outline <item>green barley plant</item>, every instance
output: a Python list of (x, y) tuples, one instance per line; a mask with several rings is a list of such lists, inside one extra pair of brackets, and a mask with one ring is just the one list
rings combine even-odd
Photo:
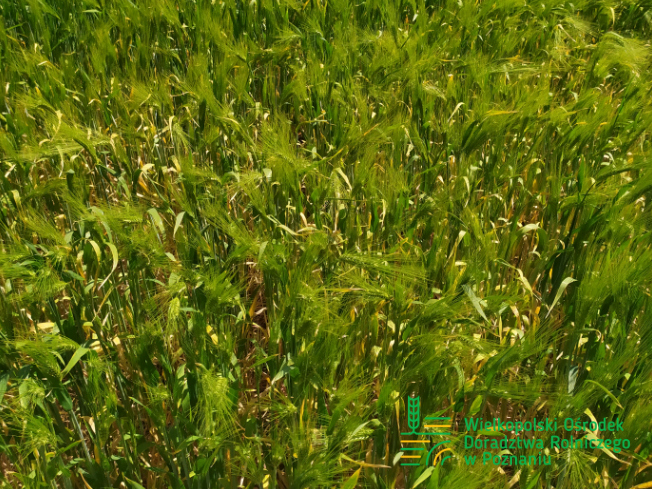
[[(652, 488), (652, 265), (651, 66), (652, 4), (646, 0), (515, 1), (423, 0), (0, 0), (0, 488), (254, 489), (353, 488)], [(627, 438), (629, 448), (582, 449), (548, 448), (551, 465), (516, 466), (466, 465), (464, 442), (466, 418), (525, 420), (536, 418), (622, 421), (616, 434), (575, 431), (574, 437)], [(401, 436), (425, 417), (451, 417), (451, 458), (438, 468), (400, 465)], [(551, 436), (570, 436), (562, 429), (537, 435), (550, 447)], [(533, 455), (521, 448), (511, 455)]]

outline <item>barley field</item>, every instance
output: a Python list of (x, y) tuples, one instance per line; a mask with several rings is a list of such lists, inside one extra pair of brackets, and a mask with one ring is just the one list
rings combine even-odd
[[(652, 0), (631, 0), (0, 0), (0, 488), (281, 489), (328, 488), (517, 489), (652, 488), (652, 207), (652, 75)], [(490, 421), (557, 420), (555, 430), (470, 429), (468, 419)], [(424, 419), (443, 419), (449, 427), (447, 460), (434, 456), (436, 428), (423, 427)], [(540, 439), (545, 448), (477, 448), (501, 437), (520, 443)], [(556, 447), (554, 439), (609, 440), (599, 448)], [(495, 464), (503, 459), (539, 457), (537, 464)], [(407, 434), (418, 448), (405, 450)]]

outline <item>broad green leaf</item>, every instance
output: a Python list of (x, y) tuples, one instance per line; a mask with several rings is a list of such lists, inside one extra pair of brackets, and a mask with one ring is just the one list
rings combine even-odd
[(468, 413), (469, 415), (473, 415), (477, 413), (479, 411), (482, 404), (483, 397), (482, 395), (478, 395), (474, 400), (470, 408)]
[(147, 212), (151, 217), (154, 223), (158, 229), (162, 236), (165, 234), (165, 227), (162, 219), (158, 211), (154, 208), (150, 208)]
[(527, 483), (526, 489), (534, 489), (541, 475), (542, 471), (539, 471), (531, 477), (530, 478)]
[(173, 233), (173, 237), (175, 236), (178, 229), (179, 229), (182, 224), (184, 216), (185, 216), (185, 212), (181, 211), (176, 217), (175, 221), (175, 225)]
[(588, 379), (584, 382), (586, 383), (590, 383), (596, 385), (601, 389), (613, 400), (616, 405), (622, 409), (624, 409), (624, 408), (620, 403), (613, 393), (608, 390), (608, 389), (598, 382)]
[(412, 486), (412, 489), (416, 488), (418, 486), (429, 478), (432, 474), (435, 468), (431, 466), (426, 469), (419, 477)]
[(61, 372), (61, 378), (63, 378), (79, 361), (86, 353), (91, 350), (83, 347), (79, 347), (75, 352), (68, 363), (66, 367)]
[(97, 260), (98, 265), (101, 265), (102, 261), (101, 256), (102, 255), (101, 250), (98, 244), (93, 240), (88, 240), (89, 243), (93, 249), (95, 253)]
[(130, 484), (133, 489), (145, 489), (143, 486), (136, 482), (126, 477), (125, 476), (125, 480)]
[(570, 284), (577, 281), (577, 280), (571, 277), (566, 277), (562, 282), (559, 288), (546, 316), (547, 317), (550, 315), (553, 309), (560, 299), (563, 293)]
[(1, 402), (7, 390), (8, 383), (9, 377), (10, 376), (9, 372), (3, 372), (0, 376), (0, 402)]
[(477, 297), (472, 289), (469, 285), (463, 285), (463, 289), (467, 295), (470, 299), (473, 306), (478, 312), (482, 318), (488, 321), (488, 319), (484, 312), (482, 308), (480, 299)]

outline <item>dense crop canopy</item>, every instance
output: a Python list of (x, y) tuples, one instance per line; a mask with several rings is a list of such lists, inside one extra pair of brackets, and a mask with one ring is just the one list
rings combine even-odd
[[(61, 488), (413, 488), (614, 488), (651, 487), (652, 301), (650, 123), (652, 4), (646, 0), (529, 1), (410, 0), (0, 0), (0, 487)], [(551, 466), (466, 466), (461, 455), (465, 416), (508, 419), (559, 418), (622, 420), (630, 450), (550, 450)], [(418, 416), (452, 417), (452, 458), (436, 469), (400, 465), (401, 433), (418, 426)], [(408, 409), (408, 395), (419, 396), (421, 405)]]

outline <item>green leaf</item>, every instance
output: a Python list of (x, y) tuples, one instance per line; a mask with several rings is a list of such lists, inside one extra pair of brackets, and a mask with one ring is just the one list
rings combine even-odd
[(527, 484), (526, 489), (534, 489), (540, 477), (541, 473), (541, 471), (539, 471), (532, 477), (530, 479)]
[(111, 243), (106, 243), (109, 248), (110, 248), (112, 255), (112, 270), (102, 282), (99, 287), (101, 289), (102, 287), (108, 280), (116, 269), (118, 265), (119, 261), (119, 257), (117, 249), (115, 245)]
[(177, 231), (180, 227), (182, 224), (183, 219), (185, 215), (185, 212), (181, 211), (176, 217), (175, 221), (175, 225), (173, 233), (173, 237), (175, 236)]
[(478, 395), (474, 400), (469, 410), (469, 415), (473, 415), (477, 413), (480, 409), (482, 402), (483, 398), (482, 395)]
[(10, 375), (9, 372), (5, 372), (1, 374), (0, 375), (0, 402), (2, 401), (3, 397), (7, 390), (8, 380)]
[(540, 227), (538, 223), (534, 223), (532, 224), (528, 224), (519, 229), (516, 233), (517, 235), (522, 236), (529, 233), (533, 231), (537, 231)]
[(268, 356), (256, 361), (251, 367), (252, 368), (254, 368), (261, 365), (278, 356), (278, 354), (273, 354), (275, 355)]
[(550, 315), (553, 309), (560, 299), (563, 293), (570, 284), (577, 281), (577, 280), (571, 277), (566, 277), (562, 282), (559, 288), (546, 316), (546, 319)]
[(75, 352), (71, 358), (67, 365), (61, 373), (61, 378), (63, 378), (79, 361), (90, 349), (82, 347), (79, 347)]
[(596, 385), (604, 391), (621, 409), (625, 408), (621, 405), (619, 401), (612, 392), (611, 392), (605, 387), (601, 384), (596, 381), (591, 380), (587, 379), (584, 383), (590, 383)]
[(112, 269), (111, 273), (114, 272), (118, 265), (119, 261), (119, 257), (117, 249), (115, 245), (111, 243), (107, 243), (107, 245), (110, 249), (112, 254)]
[(289, 364), (288, 366), (287, 360), (284, 360), (279, 370), (272, 380), (271, 384), (273, 385), (274, 384), (281, 379), (291, 372), (292, 368)]
[(412, 487), (412, 489), (416, 488), (418, 486), (429, 478), (432, 474), (435, 468), (431, 466), (424, 471), (415, 482)]
[(98, 265), (102, 265), (101, 254), (101, 250), (98, 244), (93, 240), (88, 240), (89, 243), (93, 249), (96, 255)]
[(78, 440), (70, 444), (65, 447), (59, 448), (56, 453), (56, 455), (59, 455), (64, 453), (82, 443), (81, 440)]
[(84, 278), (80, 275), (75, 272), (69, 270), (65, 270), (63, 273), (71, 277), (72, 279), (84, 282)]
[(125, 480), (130, 484), (132, 488), (137, 489), (145, 489), (143, 486), (136, 482), (126, 477), (125, 476)]
[(499, 436), (504, 436), (502, 432), (500, 431), (481, 429), (483, 430), (479, 430), (475, 433), (478, 435), (491, 436), (501, 437)]
[(53, 389), (55, 396), (65, 411), (70, 412), (73, 407), (72, 400), (69, 395), (65, 387), (61, 384)]
[(481, 304), (480, 300), (475, 294), (472, 289), (469, 285), (463, 285), (462, 287), (464, 291), (470, 299), (474, 307), (478, 312), (482, 318), (488, 321), (488, 319), (483, 310)]
[(152, 218), (153, 221), (156, 226), (162, 235), (166, 234), (165, 233), (165, 227), (162, 219), (160, 215), (156, 209), (154, 208), (150, 208), (147, 212)]

